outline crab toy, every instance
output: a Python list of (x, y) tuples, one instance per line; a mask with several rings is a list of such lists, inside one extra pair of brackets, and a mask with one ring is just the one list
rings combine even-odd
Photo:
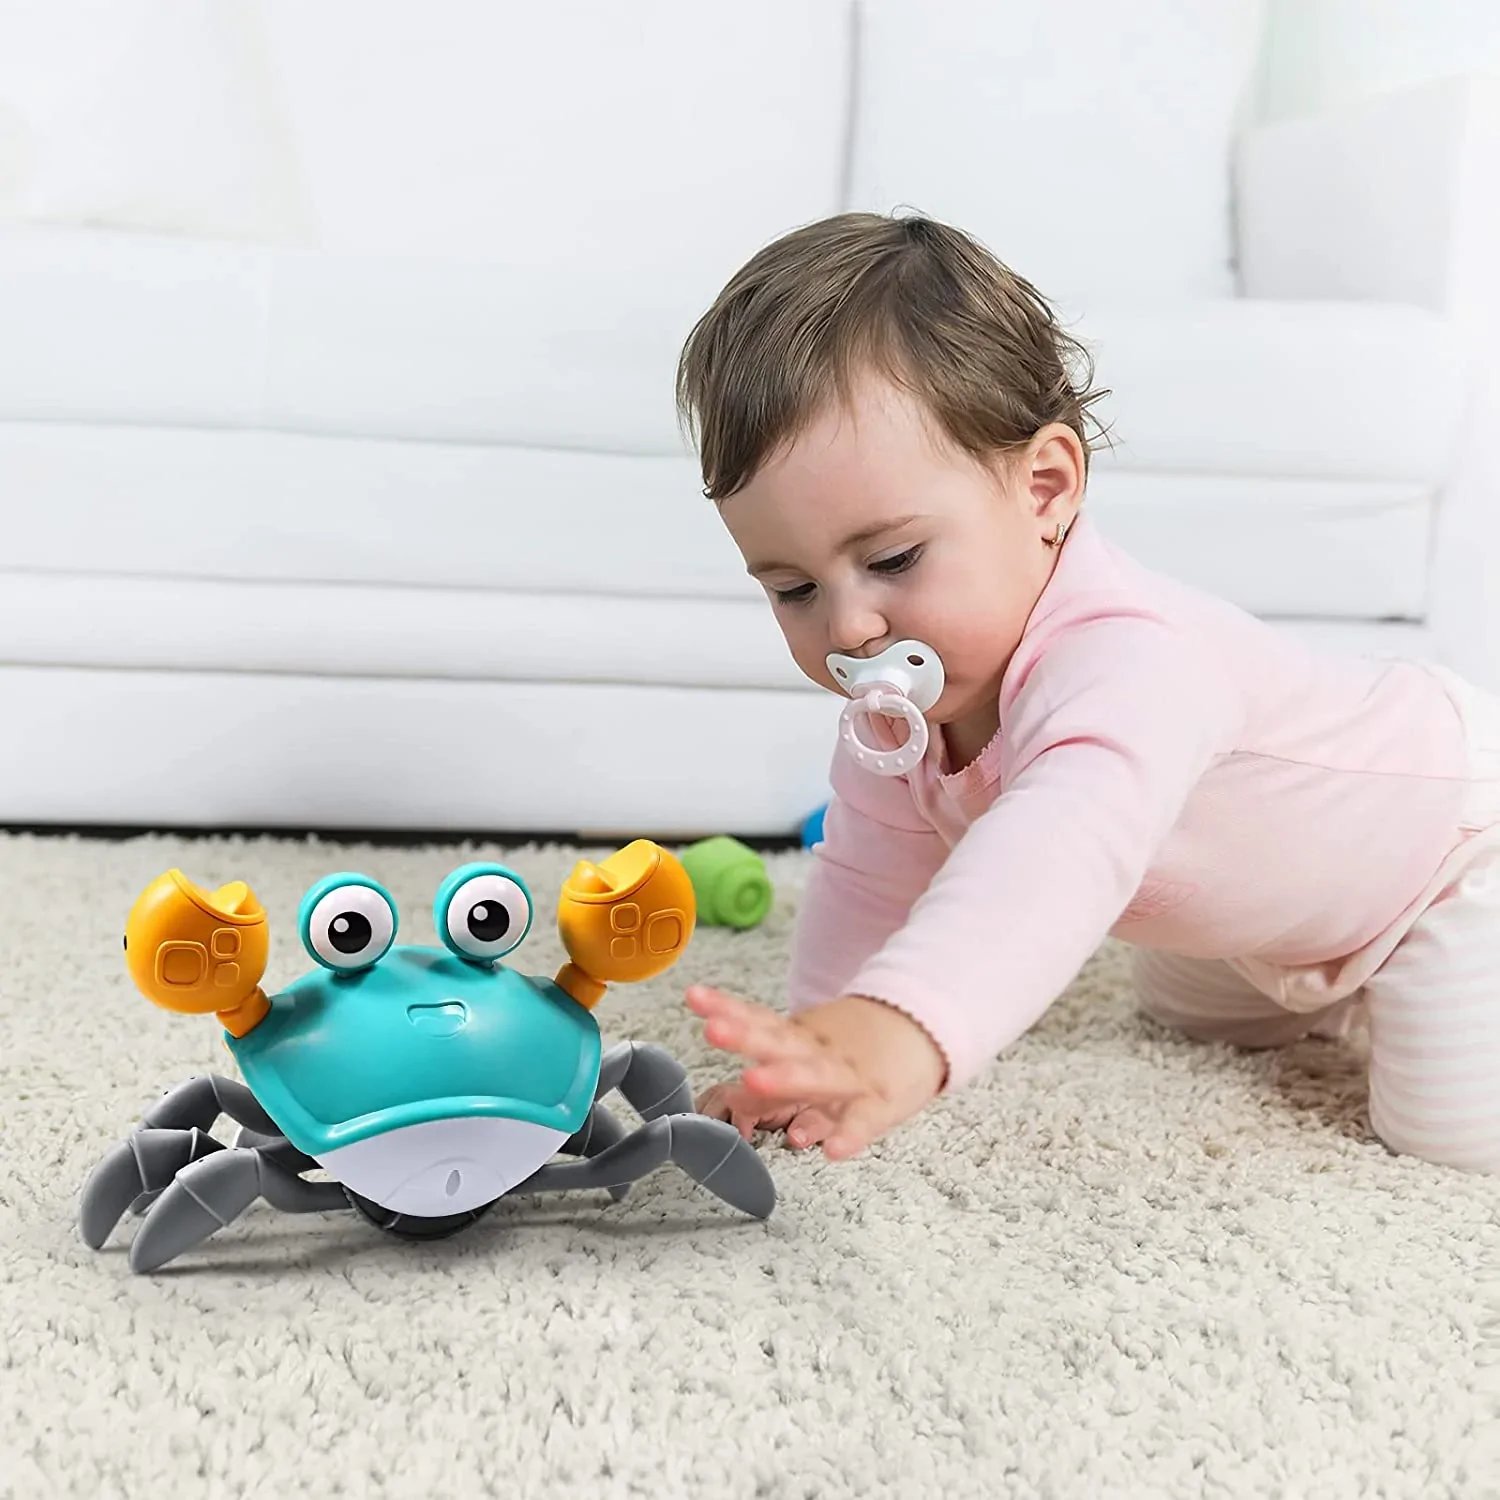
[[(300, 939), (318, 967), (270, 998), (259, 988), (270, 946), (266, 912), (243, 881), (207, 893), (174, 869), (156, 879), (135, 903), (125, 929), (126, 964), (138, 989), (170, 1011), (216, 1013), (245, 1082), (210, 1074), (189, 1079), (151, 1106), (134, 1132), (99, 1163), (83, 1187), (79, 1227), (86, 1243), (97, 1249), (128, 1209), (144, 1215), (129, 1252), (132, 1271), (153, 1271), (234, 1220), (259, 1198), (291, 1213), (353, 1209), (382, 1229), (407, 1238), (436, 1238), (466, 1227), (506, 1194), (603, 1187), (618, 1199), (632, 1182), (670, 1160), (727, 1203), (761, 1219), (772, 1212), (776, 1191), (763, 1161), (732, 1125), (695, 1114), (683, 1068), (659, 1046), (626, 1041), (604, 1052), (592, 1010), (610, 983), (647, 979), (675, 963), (695, 927), (694, 893), (680, 861), (650, 841), (637, 840), (598, 864), (579, 862), (563, 885), (558, 921), (569, 960), (553, 979), (522, 974), (502, 963), (531, 929), (534, 905), (523, 879), (504, 865), (473, 862), (451, 873), (438, 890), (433, 915), (443, 947), (393, 946), (398, 920), (394, 900), (378, 882), (353, 872), (326, 876), (306, 893), (299, 912)], [(645, 1121), (629, 1132), (599, 1100), (616, 1088)], [(241, 1127), (232, 1148), (207, 1133), (222, 1113)]]

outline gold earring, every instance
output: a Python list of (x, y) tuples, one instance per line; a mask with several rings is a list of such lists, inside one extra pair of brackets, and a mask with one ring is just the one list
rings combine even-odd
[(1054, 536), (1050, 538), (1043, 538), (1044, 545), (1050, 548), (1057, 548), (1061, 547), (1066, 538), (1070, 522), (1060, 521)]

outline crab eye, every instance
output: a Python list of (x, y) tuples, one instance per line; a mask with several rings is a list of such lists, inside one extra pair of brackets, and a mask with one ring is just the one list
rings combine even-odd
[(478, 863), (467, 865), (452, 873), (440, 887), (434, 909), (434, 924), (441, 939), (451, 951), (466, 959), (481, 961), (497, 960), (517, 947), (527, 934), (533, 917), (530, 893), (521, 878), (501, 865)]
[(384, 955), (394, 940), (398, 920), (394, 900), (382, 887), (367, 877), (352, 873), (342, 873), (325, 877), (304, 896), (298, 920), (303, 943), (310, 956), (324, 967), (341, 972), (351, 972), (370, 967)]

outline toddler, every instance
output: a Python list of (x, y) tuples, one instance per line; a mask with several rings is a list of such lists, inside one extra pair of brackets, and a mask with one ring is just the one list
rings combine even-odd
[(840, 748), (832, 761), (833, 794), (796, 931), (787, 1015), (700, 986), (687, 994), (710, 1042), (744, 1059), (743, 1071), (699, 1100), (705, 1112), (846, 1158), (976, 1074), (1039, 1019), (1108, 934), (1132, 944), (1138, 1000), (1149, 1017), (1197, 1037), (1263, 1048), (1368, 1022), (1370, 1121), (1390, 1149), (1461, 1167), (1500, 1171), (1500, 703), (1440, 667), (1320, 655), (1238, 608), (1150, 571), (1106, 541), (1084, 508), (1094, 401), (1088, 358), (1035, 290), (963, 233), (925, 218), (845, 214), (794, 231), (757, 254), (732, 279), (689, 337), (678, 372), (678, 400), (698, 439), (704, 483), (806, 677), (837, 693), (829, 654), (867, 659), (905, 640), (928, 643), (945, 668), (924, 755), (900, 776), (879, 773)]

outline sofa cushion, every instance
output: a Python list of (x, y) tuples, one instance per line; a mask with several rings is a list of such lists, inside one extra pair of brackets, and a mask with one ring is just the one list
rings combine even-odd
[(295, 430), (655, 454), (686, 452), (674, 408), (675, 369), (682, 343), (712, 292), (696, 298), (687, 281), (637, 275), (631, 263), (559, 250), (544, 267), (545, 248), (533, 244), (500, 264), (334, 255), (278, 255), (266, 265), (267, 325), (260, 419), (267, 426)]
[(659, 287), (686, 275), (700, 297), (770, 233), (837, 208), (849, 99), (849, 0), (762, 0), (754, 6), (704, 5), (697, 0), (569, 0), (568, 5), (496, 4), (491, 0), (263, 0), (267, 62), (300, 163), (321, 248), (499, 261), (524, 268), (533, 294), (546, 302), (553, 287), (567, 288), (580, 266)]
[(565, 6), (495, 4), (490, 0), (322, 0), (227, 0), (178, 8), (144, 0), (9, 0), (0, 10), (0, 218), (307, 245), (342, 252), (505, 260), (526, 267), (535, 293), (565, 284), (577, 265), (606, 264), (623, 280), (686, 281), (700, 293), (770, 233), (838, 207), (850, 86), (850, 0), (766, 0), (752, 9), (672, 0), (572, 0)]
[(1102, 313), (1077, 328), (1096, 359), (1100, 379), (1113, 393), (1097, 410), (1113, 426), (1114, 448), (1101, 451), (1099, 464), (1141, 471), (1437, 482), (1449, 473), (1472, 372), (1453, 324), (1426, 310), (1402, 305), (1217, 299)]
[(885, 212), (905, 204), (964, 226), (1050, 296), (1075, 309), (1122, 297), (1228, 295), (1232, 290), (1229, 160), (1234, 132), (1256, 76), (1265, 6), (1258, 0), (1016, 0), (865, 0), (860, 14), (858, 105), (853, 142), (850, 206)]
[[(539, 603), (531, 626), (536, 650), (560, 673), (601, 671), (593, 622), (639, 598), (764, 605), (709, 502), (701, 497), (692, 459), (204, 430), (0, 423), (0, 491), (10, 499), (4, 566), (49, 574), (120, 575), (152, 579), (218, 579), (345, 587), (352, 603), (371, 587), (497, 591), (573, 598), (577, 613)], [(1089, 494), (1102, 528), (1148, 563), (1262, 613), (1330, 618), (1420, 617), (1425, 608), (1433, 489), (1424, 483), (1137, 472), (1115, 466), (1097, 471)], [(722, 645), (725, 670), (740, 671), (762, 649), (779, 658), (781, 648), (770, 633), (686, 614), (668, 661), (618, 666), (643, 672), (707, 671)], [(435, 632), (421, 651), (390, 656), (440, 674), (450, 632)], [(240, 637), (220, 631), (221, 666), (249, 665), (256, 635), (246, 628), (244, 661), (231, 655)], [(362, 670), (380, 670), (382, 631), (373, 628)], [(275, 609), (275, 594), (261, 593), (256, 608)]]
[(815, 691), (791, 660), (763, 599), (558, 593), (544, 591), (53, 573), (0, 571), (0, 661), (31, 665), (296, 673), (318, 676), (596, 683)]
[(666, 593), (689, 597), (764, 597), (743, 570), (688, 457), (630, 456), (512, 447), (341, 439), (259, 431), (0, 423), (0, 493), (15, 500), (0, 566), (67, 572), (545, 591), (609, 596)]
[[(680, 343), (702, 307), (681, 288), (658, 282), (619, 286), (609, 265), (576, 268), (548, 293), (513, 265), (331, 255), (127, 235), (15, 229), (0, 236), (0, 418), (233, 427), (655, 455), (687, 453), (673, 405), (673, 376)], [(1148, 470), (1437, 481), (1446, 471), (1465, 374), (1451, 327), (1431, 313), (1392, 305), (1277, 303), (1224, 300), (1095, 313), (1077, 330), (1097, 352), (1099, 379), (1117, 392), (1106, 411), (1121, 445), (1100, 461)]]
[(86, 232), (0, 227), (0, 418), (234, 426), (252, 423), (263, 409), (267, 285), (265, 256), (255, 248), (224, 242), (196, 241), (112, 232)]
[(159, 0), (6, 0), (0, 7), (0, 219), (90, 227), (100, 226), (282, 243), (310, 242), (296, 154), (282, 127), (259, 41), (256, 0), (217, 0), (211, 5), (162, 5)]
[(837, 700), (817, 692), (705, 692), (615, 684), (515, 683), (500, 691), (492, 683), (403, 679), (381, 681), (291, 674), (82, 670), (9, 667), (0, 662), (0, 696), (24, 733), (0, 735), (0, 823), (120, 824), (153, 827), (453, 830), (470, 839), (486, 829), (586, 836), (693, 838), (720, 831), (790, 836), (827, 796), (826, 771), (836, 736)]

